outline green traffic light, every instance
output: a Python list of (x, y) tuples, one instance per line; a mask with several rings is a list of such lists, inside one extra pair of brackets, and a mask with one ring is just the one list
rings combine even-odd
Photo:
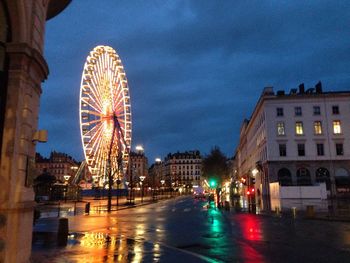
[(210, 183), (210, 187), (215, 187), (216, 185), (216, 181), (214, 180), (210, 180), (209, 185)]

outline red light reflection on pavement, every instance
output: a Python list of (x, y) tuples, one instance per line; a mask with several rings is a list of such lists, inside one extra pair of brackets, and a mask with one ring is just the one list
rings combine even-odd
[(255, 215), (249, 214), (242, 214), (237, 216), (237, 224), (239, 225), (242, 236), (242, 241), (238, 243), (240, 244), (241, 255), (245, 262), (265, 262), (263, 255), (256, 249), (261, 243), (260, 241), (263, 241), (263, 235), (260, 221)]

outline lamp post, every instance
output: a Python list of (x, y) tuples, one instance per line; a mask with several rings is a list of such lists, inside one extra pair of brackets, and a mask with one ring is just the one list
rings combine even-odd
[(255, 167), (252, 171), (253, 180), (252, 185), (251, 194), (252, 202), (251, 207), (252, 205), (252, 212), (254, 212), (255, 214), (256, 208), (256, 202), (255, 185), (256, 175), (258, 174), (259, 170), (256, 168)]
[(65, 181), (64, 191), (65, 203), (67, 200), (68, 185), (69, 184), (68, 182), (71, 176), (72, 175), (65, 175), (63, 176)]
[(153, 199), (155, 202), (156, 198), (156, 185), (155, 180), (156, 182), (156, 176), (157, 178), (161, 177), (159, 176), (160, 172), (159, 174), (161, 167), (161, 158), (156, 158), (155, 161), (155, 173), (153, 173), (153, 183), (152, 181), (153, 187)]
[(141, 203), (143, 203), (144, 189), (143, 185), (143, 181), (145, 178), (145, 176), (140, 176), (139, 179), (140, 177), (141, 191)]
[(164, 186), (165, 180), (163, 179), (161, 180), (160, 180), (162, 187), (162, 193), (164, 196)]

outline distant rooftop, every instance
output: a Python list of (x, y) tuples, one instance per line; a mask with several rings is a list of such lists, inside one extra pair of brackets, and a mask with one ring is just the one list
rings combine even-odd
[(288, 96), (310, 96), (324, 94), (350, 94), (350, 91), (328, 91), (324, 92), (322, 87), (322, 83), (319, 81), (314, 87), (306, 88), (305, 87), (304, 83), (301, 83), (297, 88), (293, 88), (289, 90), (289, 92), (284, 91), (286, 90), (278, 90), (275, 94), (273, 87), (266, 87), (263, 89), (262, 96), (275, 96), (279, 97)]

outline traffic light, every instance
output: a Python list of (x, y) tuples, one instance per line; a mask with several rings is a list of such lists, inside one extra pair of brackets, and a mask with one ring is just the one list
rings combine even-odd
[(211, 179), (209, 182), (209, 184), (211, 188), (215, 188), (217, 184), (216, 181), (217, 180)]

